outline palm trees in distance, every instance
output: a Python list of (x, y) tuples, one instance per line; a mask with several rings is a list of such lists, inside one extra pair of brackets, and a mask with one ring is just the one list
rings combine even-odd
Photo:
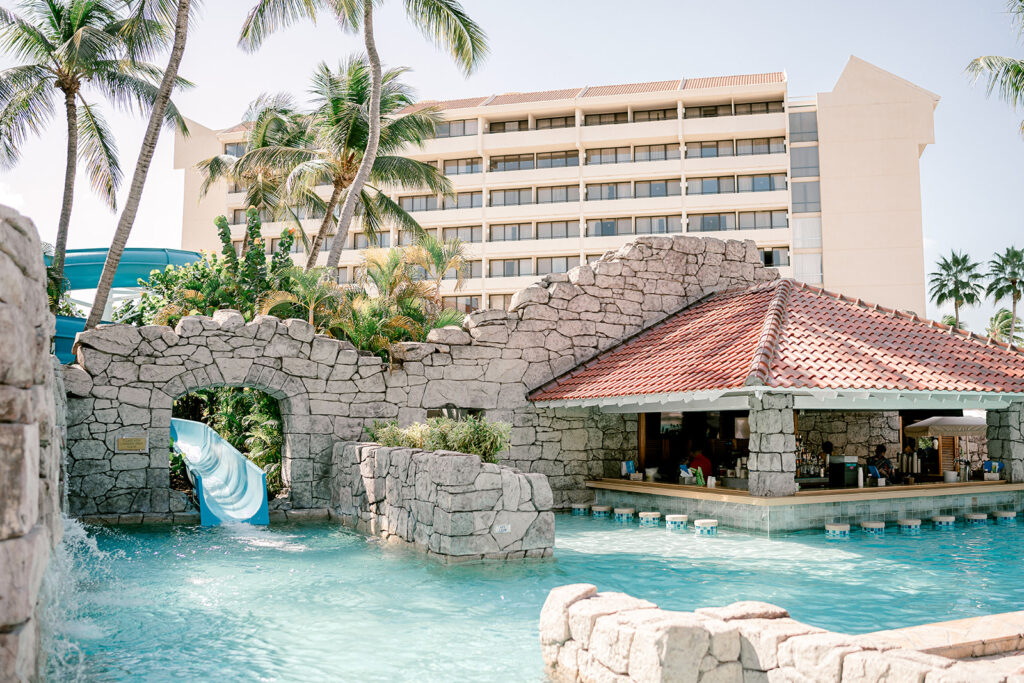
[(955, 327), (960, 328), (960, 311), (963, 306), (973, 306), (980, 302), (984, 292), (983, 275), (980, 271), (980, 264), (971, 260), (967, 254), (954, 251), (947, 257), (942, 257), (937, 264), (937, 270), (929, 275), (930, 295), (937, 305), (952, 303), (954, 307), (954, 319)]
[(990, 280), (985, 293), (997, 302), (1008, 298), (1011, 303), (1009, 327), (1011, 337), (1015, 335), (1018, 328), (1018, 304), (1024, 295), (1024, 250), (1009, 246), (1004, 252), (997, 254), (989, 263), (989, 276)]
[(1010, 310), (1004, 308), (997, 311), (990, 320), (986, 333), (995, 340), (1018, 345), (1024, 344), (1024, 329), (1020, 323), (1013, 316)]
[(936, 271), (930, 274), (930, 296), (937, 306), (952, 302), (955, 314), (943, 316), (942, 323), (958, 328), (965, 328), (960, 321), (960, 308), (979, 304), (985, 296), (991, 297), (996, 304), (1009, 299), (1011, 309), (1001, 309), (991, 318), (987, 331), (990, 336), (997, 340), (1013, 344), (1021, 344), (1021, 327), (1018, 315), (1018, 304), (1024, 296), (1024, 250), (1009, 245), (1003, 252), (995, 254), (988, 264), (987, 272), (981, 272), (982, 264), (974, 261), (965, 253), (951, 252), (949, 256), (940, 258)]
[[(1015, 108), (1024, 105), (1024, 59), (1002, 56), (981, 56), (971, 61), (965, 69), (975, 82), (985, 80), (987, 94), (997, 93), (1000, 98)], [(1024, 36), (1024, 0), (1008, 0), (1007, 9), (1013, 23), (1021, 36)], [(1021, 121), (1020, 133), (1024, 136), (1024, 121)]]
[[(92, 186), (112, 211), (116, 209), (116, 197), (122, 178), (115, 139), (93, 97), (105, 99), (123, 110), (150, 111), (157, 102), (162, 71), (146, 60), (165, 47), (171, 34), (167, 24), (141, 10), (144, 2), (133, 8), (123, 0), (32, 0), (23, 4), (19, 13), (0, 8), (0, 50), (22, 63), (0, 71), (0, 166), (11, 167), (19, 160), (23, 143), (31, 135), (39, 135), (58, 110), (58, 98), (63, 100), (67, 134), (67, 149), (63, 196), (54, 249), (52, 272), (55, 279), (61, 283), (74, 196), (76, 170), (80, 162), (86, 167)], [(185, 131), (185, 122), (169, 100), (159, 117)], [(178, 88), (188, 83), (180, 79), (172, 79)]]
[[(362, 29), (371, 78), (371, 89), (368, 107), (369, 130), (363, 156), (341, 208), (339, 223), (339, 234), (346, 232), (355, 212), (358, 200), (374, 166), (381, 135), (381, 105), (383, 77), (380, 58), (376, 48), (373, 21), (374, 4), (380, 0), (258, 0), (243, 25), (239, 43), (249, 49), (256, 49), (270, 33), (302, 19), (316, 19), (319, 12), (327, 12), (346, 30)], [(466, 74), (480, 64), (487, 52), (487, 40), (484, 32), (466, 13), (458, 0), (402, 0), (407, 17), (431, 40), (448, 51)], [(336, 238), (328, 256), (327, 268), (337, 268), (344, 241)]]
[[(369, 68), (365, 58), (351, 58), (333, 70), (325, 62), (318, 66), (311, 81), (312, 112), (298, 113), (287, 96), (266, 97), (264, 107), (257, 106), (245, 154), (238, 158), (223, 154), (200, 163), (199, 167), (206, 177), (204, 187), (224, 177), (246, 187), (248, 205), (269, 209), (275, 216), (287, 216), (291, 206), (298, 206), (303, 214), (323, 217), (316, 235), (306, 245), (306, 270), (312, 269), (327, 238), (334, 230), (339, 204), (353, 189), (353, 182), (366, 151), (370, 126), (366, 106), (370, 96)], [(381, 123), (380, 146), (368, 179), (357, 200), (368, 241), (374, 242), (386, 219), (413, 233), (420, 230), (419, 224), (382, 190), (383, 186), (425, 188), (434, 193), (451, 193), (451, 183), (435, 166), (392, 154), (408, 144), (419, 145), (433, 134), (437, 118), (431, 110), (401, 112), (414, 103), (410, 90), (399, 79), (406, 69), (390, 69), (384, 73), (380, 109), (385, 118)], [(339, 225), (334, 242), (343, 245), (347, 239), (348, 225)], [(332, 188), (326, 201), (316, 193), (318, 185)]]

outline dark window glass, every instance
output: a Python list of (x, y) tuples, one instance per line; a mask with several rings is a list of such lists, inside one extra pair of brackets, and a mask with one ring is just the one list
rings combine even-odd
[(735, 214), (731, 213), (722, 213), (718, 214), (697, 214), (688, 216), (688, 232), (708, 232), (730, 230), (735, 229)]
[(515, 121), (495, 122), (489, 123), (489, 132), (492, 133), (523, 131), (528, 129), (528, 120), (517, 120)]
[(477, 208), (482, 207), (482, 192), (460, 192), (454, 197), (444, 197), (444, 209), (454, 209)]
[(242, 157), (245, 153), (246, 143), (242, 142), (237, 143), (225, 143), (224, 148), (224, 154), (236, 157)]
[(532, 191), (529, 187), (520, 189), (500, 190), (492, 190), (490, 193), (490, 206), (505, 206), (533, 204)]
[(763, 114), (768, 113), (777, 113), (783, 111), (783, 103), (780, 101), (775, 101), (771, 102), (760, 102), (735, 104), (735, 115)]
[(493, 172), (520, 170), (529, 170), (534, 168), (534, 156), (531, 154), (518, 154), (514, 155), (492, 156), (489, 160), (489, 170)]
[(705, 118), (727, 116), (732, 115), (732, 108), (730, 104), (724, 104), (720, 105), (698, 106), (685, 107), (684, 111), (684, 118)]
[(636, 217), (636, 234), (678, 233), (682, 231), (682, 216), (653, 216), (651, 217)]
[(633, 233), (632, 218), (608, 218), (606, 219), (592, 219), (587, 221), (587, 236), (602, 236), (627, 235)]
[(470, 313), (480, 308), (480, 296), (454, 296), (452, 297), (443, 297), (442, 303), (445, 309), (454, 309), (464, 313)]
[(539, 222), (536, 226), (536, 233), (537, 239), (557, 239), (575, 237), (579, 237), (579, 221), (556, 221), (554, 222)]
[(575, 127), (575, 116), (573, 115), (567, 116), (543, 118), (536, 119), (536, 129), (542, 129)]
[(493, 225), (489, 227), (489, 241), (495, 242), (502, 241), (515, 241), (531, 238), (531, 223), (523, 223), (521, 224), (513, 224)]
[(819, 181), (795, 183), (792, 186), (792, 207), (794, 213), (808, 213), (821, 211), (820, 190)]
[(438, 207), (436, 195), (420, 195), (418, 196), (410, 196), (400, 198), (400, 204), (401, 208), (408, 212), (424, 211), (429, 210), (436, 210)]
[(538, 153), (536, 162), (537, 168), (574, 167), (579, 166), (579, 153), (574, 150), (572, 151)]
[(537, 275), (544, 275), (550, 273), (564, 273), (580, 264), (580, 258), (577, 256), (562, 256), (558, 257), (542, 257), (537, 259)]
[(645, 161), (654, 161), (680, 159), (680, 148), (678, 143), (668, 143), (670, 144), (649, 145), (637, 146), (634, 151), (634, 160), (638, 162)]
[(595, 114), (587, 114), (584, 118), (584, 126), (628, 123), (628, 113), (624, 111), (622, 112)]
[(458, 137), (470, 135), (476, 135), (478, 130), (478, 123), (476, 119), (449, 121), (440, 123), (436, 126), (435, 135), (436, 138)]
[(778, 190), (782, 190), (786, 189), (786, 174), (757, 174), (759, 175), (739, 176), (737, 179), (737, 191), (742, 192), (757, 192)]
[[(482, 261), (477, 260), (464, 262), (462, 269), (462, 273), (463, 279), (478, 278), (482, 277)], [(445, 272), (442, 279), (449, 280), (457, 279), (456, 269), (452, 268)]]
[(533, 275), (532, 260), (528, 258), (522, 259), (499, 259), (489, 261), (489, 277), (509, 277), (526, 276)]
[(469, 159), (448, 160), (444, 162), (444, 171), (445, 175), (451, 175), (481, 173), (482, 158), (471, 158)]
[(620, 147), (591, 149), (586, 150), (586, 164), (602, 164), (623, 163), (631, 161), (630, 148), (627, 146)]
[(537, 189), (537, 203), (558, 203), (575, 201), (579, 201), (580, 195), (578, 185), (569, 185), (567, 186), (543, 187)]
[(810, 146), (808, 147), (796, 147), (791, 150), (791, 173), (792, 177), (798, 177), (819, 176), (819, 159), (817, 146)]
[(789, 116), (790, 132), (790, 140), (793, 142), (806, 142), (818, 140), (818, 131), (815, 111), (792, 113)]
[(666, 108), (654, 110), (640, 111), (634, 111), (634, 122), (656, 121), (676, 119), (678, 116), (677, 108)]
[(789, 248), (767, 248), (758, 250), (763, 264), (768, 267), (790, 266)]
[(677, 196), (681, 194), (681, 181), (677, 179), (664, 179), (666, 180), (643, 181), (636, 181), (634, 196), (638, 198), (653, 197)]
[(457, 239), (463, 242), (482, 242), (482, 227), (478, 226), (469, 226), (467, 227), (444, 228), (442, 232), (442, 239), (446, 241), (452, 239)]
[(628, 198), (631, 196), (631, 188), (629, 182), (621, 182), (617, 183), (610, 183), (588, 184), (586, 187), (586, 198), (588, 201), (601, 200), (610, 200)]

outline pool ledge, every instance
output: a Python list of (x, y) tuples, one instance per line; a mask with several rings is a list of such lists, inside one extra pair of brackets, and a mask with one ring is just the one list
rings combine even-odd
[(890, 642), (904, 648), (954, 659), (966, 659), (1014, 653), (1024, 650), (1024, 611), (1018, 611), (963, 619), (871, 633), (866, 636), (881, 642)]

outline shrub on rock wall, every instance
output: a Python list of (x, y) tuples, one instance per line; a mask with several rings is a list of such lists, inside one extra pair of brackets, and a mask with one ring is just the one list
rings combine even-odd
[(396, 421), (375, 421), (366, 431), (369, 439), (384, 446), (414, 448), (433, 451), (450, 451), (478, 455), (485, 462), (498, 463), (498, 454), (510, 447), (511, 424), (503, 422), (489, 422), (482, 417), (470, 416), (460, 421), (446, 417), (431, 418), (425, 423), (417, 423), (404, 428), (399, 427)]

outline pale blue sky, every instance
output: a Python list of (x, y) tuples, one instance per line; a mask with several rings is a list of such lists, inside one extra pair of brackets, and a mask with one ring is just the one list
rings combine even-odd
[[(1024, 55), (1007, 20), (1003, 0), (912, 2), (876, 0), (842, 3), (811, 0), (769, 2), (654, 0), (520, 0), (510, 3), (487, 0), (464, 0), (467, 9), (489, 33), (493, 54), (468, 80), (404, 21), (397, 0), (389, 0), (377, 20), (379, 48), (385, 63), (413, 67), (407, 79), (424, 99), (626, 82), (787, 70), (792, 97), (829, 90), (852, 53), (942, 96), (936, 115), (936, 143), (926, 150), (921, 161), (927, 270), (938, 254), (955, 247), (983, 260), (1013, 241), (1024, 247), (1024, 213), (1019, 206), (1024, 180), (1024, 145), (1018, 133), (1020, 117), (999, 101), (986, 99), (981, 87), (971, 87), (962, 70), (970, 59), (981, 54)], [(316, 27), (304, 25), (276, 35), (254, 56), (235, 47), (239, 26), (252, 0), (206, 0), (199, 29), (191, 35), (181, 73), (198, 84), (196, 89), (177, 98), (186, 116), (214, 128), (233, 125), (257, 93), (287, 90), (301, 96), (313, 66), (320, 60), (334, 61), (361, 48), (357, 36), (343, 34), (327, 21)], [(52, 239), (59, 210), (64, 151), (63, 123), (56, 120), (43, 140), (29, 144), (20, 167), (0, 174), (0, 202), (12, 204), (35, 220), (45, 240)], [(172, 170), (172, 135), (164, 131), (130, 243), (139, 246), (179, 246), (182, 196), (181, 172)], [(71, 248), (107, 245), (116, 219), (87, 190), (87, 178), (81, 177), (69, 239)], [(117, 134), (128, 179), (145, 122), (109, 113)], [(972, 329), (981, 331), (993, 309), (989, 303), (965, 316)]]

